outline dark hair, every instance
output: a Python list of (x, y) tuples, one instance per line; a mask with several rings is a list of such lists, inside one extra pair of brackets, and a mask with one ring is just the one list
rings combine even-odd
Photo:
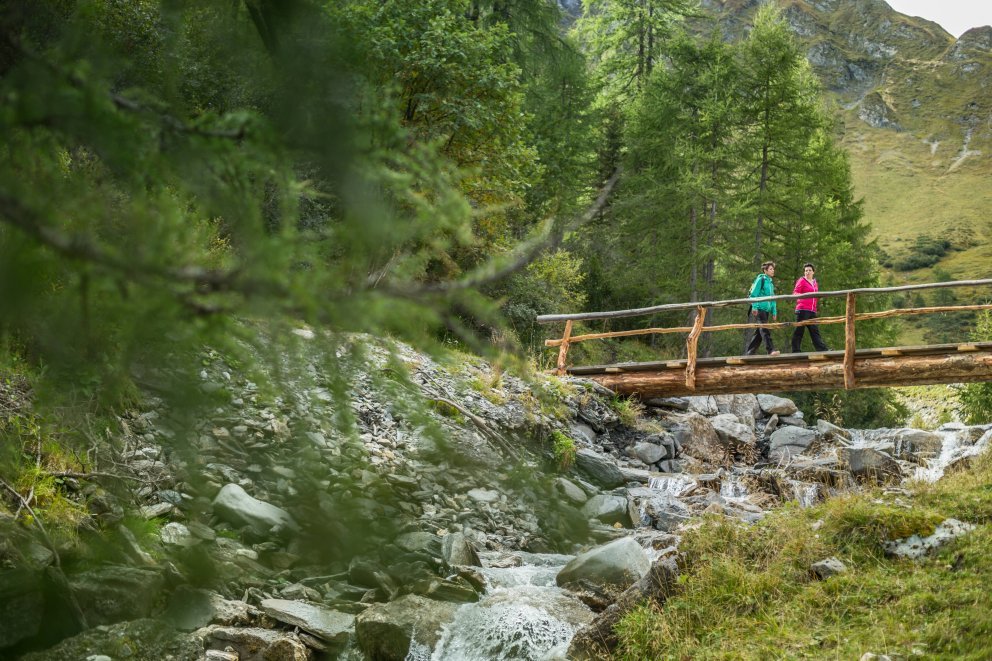
[(764, 262), (761, 266), (761, 270), (763, 271), (767, 270), (767, 268), (776, 266), (774, 265), (776, 264), (772, 261), (766, 261), (768, 262)]
[(806, 267), (813, 269), (815, 272), (815, 268), (813, 264), (808, 262), (803, 265), (803, 269), (808, 268)]

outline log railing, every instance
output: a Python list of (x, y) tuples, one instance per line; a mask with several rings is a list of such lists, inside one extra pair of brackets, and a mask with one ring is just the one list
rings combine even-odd
[[(543, 324), (565, 321), (565, 329), (561, 338), (546, 340), (545, 346), (560, 348), (555, 373), (564, 374), (566, 370), (568, 349), (573, 344), (590, 340), (659, 334), (686, 333), (687, 360), (685, 370), (686, 388), (695, 389), (695, 383), (698, 341), (701, 333), (740, 329), (760, 329), (793, 328), (801, 326), (845, 324), (844, 369), (844, 389), (855, 388), (854, 360), (856, 349), (856, 322), (900, 316), (953, 312), (992, 310), (992, 304), (981, 304), (894, 309), (877, 312), (856, 313), (856, 300), (859, 295), (875, 295), (911, 291), (959, 287), (978, 287), (992, 285), (992, 279), (984, 279), (872, 288), (865, 288), (751, 298), (744, 298), (705, 302), (678, 303), (626, 310), (537, 316), (536, 321)], [(704, 322), (708, 309), (746, 305), (764, 301), (790, 301), (811, 298), (823, 299), (845, 297), (845, 316), (822, 317), (802, 322), (740, 323), (705, 326)], [(696, 311), (693, 326), (661, 327), (572, 335), (573, 322), (625, 318), (688, 310)]]

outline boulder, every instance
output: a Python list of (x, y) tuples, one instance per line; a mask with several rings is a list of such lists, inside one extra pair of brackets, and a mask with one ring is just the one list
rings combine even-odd
[(565, 500), (574, 505), (581, 506), (589, 499), (585, 491), (571, 481), (563, 477), (558, 477), (555, 481), (555, 488), (557, 492), (563, 496)]
[(459, 532), (452, 532), (442, 538), (441, 553), (444, 560), (449, 566), (481, 566), (481, 561), (476, 551), (463, 533)]
[(610, 524), (620, 523), (626, 526), (631, 525), (628, 516), (627, 499), (621, 496), (606, 494), (599, 494), (592, 497), (582, 508), (583, 515), (591, 519), (595, 519), (603, 523)]
[(616, 624), (630, 611), (646, 602), (661, 606), (677, 589), (677, 567), (671, 558), (664, 558), (655, 562), (648, 573), (625, 591), (589, 624), (576, 632), (569, 646), (567, 658), (576, 661), (596, 661), (613, 658), (612, 652), (618, 643), (615, 632)]
[(294, 633), (257, 628), (212, 627), (202, 631), (206, 634), (206, 642), (208, 649), (224, 650), (230, 646), (238, 656), (239, 661), (310, 661), (313, 657), (311, 650), (303, 643), (298, 635)]
[(648, 442), (640, 442), (633, 446), (631, 451), (634, 456), (645, 464), (650, 465), (654, 464), (666, 458), (668, 453), (664, 446)]
[(935, 551), (958, 537), (963, 535), (974, 529), (974, 525), (950, 518), (942, 522), (930, 536), (924, 538), (918, 535), (914, 535), (910, 537), (885, 543), (885, 552), (892, 556), (913, 559), (919, 559)]
[(818, 419), (816, 423), (816, 430), (824, 439), (831, 440), (840, 440), (849, 442), (853, 439), (851, 433), (847, 430), (822, 419)]
[(586, 552), (571, 560), (557, 575), (556, 582), (561, 587), (589, 585), (599, 588), (611, 587), (625, 589), (644, 576), (650, 570), (651, 564), (643, 548), (632, 537), (626, 536)]
[[(162, 623), (160, 619), (136, 619), (112, 625), (93, 627), (60, 642), (54, 647), (19, 657), (23, 661), (80, 660), (103, 657), (117, 660), (162, 659), (202, 659), (204, 654), (202, 642), (195, 636), (178, 632)], [(51, 621), (44, 624), (51, 626), (56, 623)]]
[(939, 454), (943, 446), (943, 436), (937, 433), (919, 429), (906, 428), (891, 430), (881, 436), (880, 440), (892, 442), (895, 457), (918, 462)]
[(830, 557), (815, 563), (810, 568), (811, 572), (817, 577), (821, 579), (825, 579), (835, 575), (847, 572), (848, 568), (840, 560), (835, 557)]
[(713, 396), (691, 396), (686, 398), (688, 405), (688, 410), (706, 416), (718, 415), (719, 411), (716, 401)]
[(857, 448), (838, 448), (837, 455), (842, 465), (860, 480), (875, 483), (883, 484), (898, 481), (901, 477), (901, 470), (897, 461), (890, 456), (871, 448), (859, 447)]
[(605, 488), (610, 489), (621, 486), (625, 483), (624, 478), (613, 459), (589, 449), (584, 448), (577, 451), (576, 456), (576, 467), (594, 482)]
[(794, 455), (800, 454), (808, 448), (817, 437), (816, 431), (798, 427), (788, 426), (779, 428), (771, 434), (769, 442), (769, 459), (776, 460), (787, 459)]
[(176, 522), (171, 522), (162, 527), (160, 534), (161, 539), (163, 543), (170, 546), (187, 547), (193, 546), (201, 541), (199, 538), (193, 536), (189, 529), (184, 524)]
[(689, 409), (689, 402), (687, 398), (681, 397), (670, 397), (668, 398), (652, 398), (644, 401), (644, 404), (649, 407), (671, 409), (685, 411)]
[(355, 623), (355, 632), (358, 645), (362, 652), (373, 661), (402, 661), (406, 659), (413, 641), (432, 650), (439, 639), (441, 627), (452, 619), (460, 604), (442, 602), (415, 595), (405, 595), (394, 601), (373, 605), (357, 616)]
[(718, 415), (710, 419), (710, 423), (713, 427), (721, 441), (728, 445), (734, 444), (739, 445), (755, 445), (756, 439), (753, 428), (740, 423), (738, 417), (731, 413), (727, 413)]
[(324, 641), (340, 646), (346, 643), (354, 626), (355, 616), (303, 601), (279, 599), (263, 599), (260, 604), (261, 610), (274, 619), (294, 627), (298, 627)]
[(761, 409), (754, 394), (735, 394), (731, 395), (718, 395), (714, 396), (720, 414), (729, 413), (737, 417), (738, 421), (746, 426), (753, 428), (755, 425), (755, 421), (761, 414)]
[(251, 496), (238, 484), (229, 483), (220, 490), (213, 502), (213, 508), (218, 517), (237, 526), (249, 526), (260, 534), (266, 534), (274, 529), (281, 530), (293, 530), (298, 528), (291, 516), (284, 510), (269, 503), (257, 499)]
[(798, 408), (793, 401), (789, 399), (767, 394), (758, 394), (756, 398), (761, 410), (768, 415), (777, 414), (781, 416), (789, 416), (798, 412)]
[(630, 516), (636, 525), (643, 526), (649, 526), (662, 531), (670, 531), (674, 530), (683, 523), (689, 520), (691, 513), (686, 505), (679, 500), (672, 494), (667, 494), (658, 489), (644, 488), (635, 488), (628, 491)]
[(442, 556), (442, 540), (436, 535), (432, 533), (419, 531), (414, 531), (402, 534), (395, 538), (394, 543), (402, 550), (409, 553), (420, 553), (436, 557)]
[(681, 452), (685, 455), (713, 465), (723, 464), (728, 456), (728, 446), (722, 441), (710, 422), (707, 418), (697, 413), (689, 413), (687, 414), (673, 415), (672, 419), (676, 422), (675, 437), (681, 444)]

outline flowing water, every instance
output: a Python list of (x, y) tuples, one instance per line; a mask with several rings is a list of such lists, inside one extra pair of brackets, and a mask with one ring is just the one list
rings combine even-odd
[(964, 458), (976, 456), (986, 449), (992, 441), (992, 429), (988, 429), (977, 441), (971, 442), (965, 431), (951, 430), (936, 431), (943, 439), (941, 451), (938, 456), (930, 460), (926, 467), (920, 467), (916, 469), (913, 479), (930, 482), (934, 482), (941, 478), (948, 466)]
[[(566, 658), (568, 645), (577, 630), (592, 619), (593, 613), (575, 597), (557, 587), (554, 577), (573, 556), (516, 553), (483, 555), (484, 564), (491, 565), (480, 570), (487, 580), (487, 591), (479, 602), (462, 606), (456, 613), (454, 620), (443, 628), (441, 638), (432, 655), (429, 649), (414, 645), (408, 656), (408, 661), (437, 661), (455, 659), (466, 661), (486, 661), (517, 660), (548, 661)], [(514, 566), (491, 566), (501, 562)]]

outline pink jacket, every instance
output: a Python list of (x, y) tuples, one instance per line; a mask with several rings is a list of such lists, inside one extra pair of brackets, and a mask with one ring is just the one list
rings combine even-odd
[[(801, 294), (818, 291), (818, 284), (815, 278), (812, 282), (801, 276), (797, 281), (794, 288), (793, 294)], [(796, 307), (796, 311), (806, 311), (817, 312), (817, 305), (818, 299), (814, 298), (805, 298), (797, 301)]]

